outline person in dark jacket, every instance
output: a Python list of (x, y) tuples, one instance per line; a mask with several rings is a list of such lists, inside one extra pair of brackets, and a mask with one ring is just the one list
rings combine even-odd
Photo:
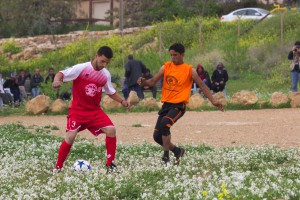
[(37, 67), (34, 72), (34, 74), (31, 78), (31, 82), (30, 83), (32, 91), (32, 97), (34, 98), (40, 94), (41, 85), (44, 81), (43, 77), (40, 75), (40, 71)]
[(298, 81), (300, 84), (300, 70), (299, 66), (300, 50), (300, 41), (296, 41), (292, 49), (289, 53), (288, 55), (288, 59), (292, 61), (291, 65), (290, 66), (291, 74), (292, 88), (292, 92), (296, 92), (298, 91), (297, 87), (298, 85)]
[(9, 88), (14, 100), (15, 106), (19, 106), (20, 98), (20, 93), (18, 83), (18, 78), (16, 73), (14, 71), (12, 74), (11, 72), (11, 77), (7, 80), (5, 82), (4, 81), (3, 88)]
[(51, 83), (53, 82), (55, 76), (55, 72), (53, 67), (51, 67), (50, 69), (49, 67), (47, 78), (46, 76), (45, 83), (47, 84), (50, 79)]
[(212, 85), (211, 89), (216, 93), (224, 90), (226, 85), (226, 83), (228, 80), (228, 75), (227, 71), (224, 66), (222, 62), (219, 62), (211, 77)]
[(140, 99), (144, 99), (144, 97), (141, 86), (137, 84), (137, 82), (138, 78), (144, 76), (142, 75), (146, 73), (146, 67), (141, 61), (133, 59), (133, 55), (128, 55), (128, 61), (125, 66), (125, 77), (127, 78), (128, 92), (129, 94), (131, 91), (135, 91)]

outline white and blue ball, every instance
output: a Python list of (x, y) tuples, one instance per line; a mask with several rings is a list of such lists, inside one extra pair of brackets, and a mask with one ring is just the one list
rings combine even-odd
[(73, 168), (73, 170), (76, 172), (80, 173), (84, 173), (89, 171), (91, 170), (91, 166), (89, 162), (85, 160), (78, 160), (74, 163)]

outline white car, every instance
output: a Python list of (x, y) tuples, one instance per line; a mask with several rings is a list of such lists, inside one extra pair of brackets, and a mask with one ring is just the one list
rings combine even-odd
[(266, 17), (272, 17), (272, 16), (269, 11), (265, 10), (266, 9), (256, 8), (244, 8), (240, 9), (233, 11), (230, 13), (221, 17), (221, 22), (227, 22), (237, 20), (240, 18), (242, 20), (246, 19), (259, 20), (263, 18), (267, 15), (269, 15)]

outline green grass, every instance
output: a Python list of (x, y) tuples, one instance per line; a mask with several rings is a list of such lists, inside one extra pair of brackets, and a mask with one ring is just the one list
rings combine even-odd
[[(1, 156), (0, 169), (0, 199), (99, 199), (156, 199), (278, 199), (300, 199), (300, 185), (299, 181), (300, 171), (299, 148), (283, 149), (271, 146), (257, 147), (233, 147), (215, 148), (203, 145), (192, 146), (186, 145), (186, 155), (179, 166), (166, 166), (161, 163), (162, 148), (157, 145), (148, 144), (134, 145), (118, 145), (116, 161), (120, 173), (105, 175), (105, 144), (93, 144), (86, 140), (76, 140), (66, 161), (62, 173), (52, 174), (52, 169), (55, 163), (58, 149), (62, 138), (47, 134), (34, 132), (21, 124), (14, 124), (0, 125), (0, 152)], [(85, 159), (91, 164), (92, 169), (89, 173), (79, 174), (72, 171), (72, 164), (79, 159)], [(45, 129), (49, 130), (50, 126)]]

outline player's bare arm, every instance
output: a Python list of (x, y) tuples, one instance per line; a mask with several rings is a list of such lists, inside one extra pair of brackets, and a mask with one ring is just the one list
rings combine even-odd
[(150, 79), (146, 80), (146, 79), (142, 77), (138, 78), (137, 83), (140, 85), (152, 87), (153, 86), (163, 77), (164, 66), (162, 66), (157, 74), (156, 74)]
[(108, 95), (109, 97), (118, 102), (121, 103), (122, 106), (127, 108), (130, 109), (130, 105), (131, 106), (129, 102), (125, 99), (120, 96), (116, 91), (113, 95)]
[(63, 74), (60, 72), (59, 72), (55, 75), (52, 85), (54, 88), (58, 88), (61, 87), (63, 78)]
[(224, 111), (224, 106), (215, 99), (210, 92), (209, 88), (204, 84), (198, 75), (195, 69), (192, 69), (192, 77), (193, 79), (200, 88), (201, 90), (204, 94), (211, 102), (214, 106), (219, 107), (220, 110), (223, 111)]

